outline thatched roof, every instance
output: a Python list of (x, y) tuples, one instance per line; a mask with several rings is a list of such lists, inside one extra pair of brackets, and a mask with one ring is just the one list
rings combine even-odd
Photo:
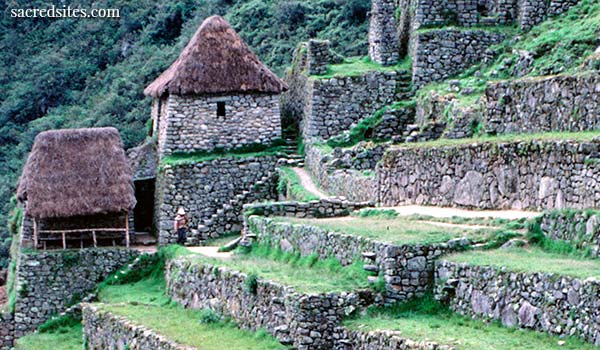
[(144, 94), (157, 98), (167, 93), (178, 95), (194, 95), (240, 93), (280, 93), (287, 89), (287, 85), (265, 66), (252, 51), (244, 41), (234, 30), (226, 20), (219, 16), (213, 16), (206, 19), (201, 25), (175, 62), (144, 90)]
[(54, 130), (40, 133), (36, 138), (21, 177), (17, 194), (19, 199), (26, 202), (25, 213), (36, 218), (55, 218), (112, 213), (132, 209), (135, 205), (135, 196), (131, 169), (126, 158), (119, 133), (115, 128), (92, 128), (88, 129), (76, 129)]

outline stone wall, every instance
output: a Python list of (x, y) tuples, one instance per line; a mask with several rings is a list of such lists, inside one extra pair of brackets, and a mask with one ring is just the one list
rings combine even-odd
[(567, 11), (571, 7), (579, 3), (579, 0), (519, 0), (519, 22), (521, 29), (528, 30), (534, 26), (542, 22), (550, 17), (559, 15)]
[[(160, 156), (167, 155), (178, 152), (211, 151), (216, 148), (227, 149), (233, 149), (254, 144), (270, 144), (275, 140), (281, 138), (281, 125), (279, 105), (279, 99), (278, 95), (253, 94), (242, 94), (244, 95), (207, 97), (170, 95), (167, 102), (168, 108), (166, 115), (160, 114), (160, 123), (165, 130), (159, 134), (158, 143)], [(226, 116), (217, 116), (217, 102), (225, 102)]]
[[(303, 218), (327, 218), (345, 216), (349, 215), (353, 211), (368, 207), (375, 205), (371, 202), (352, 202), (337, 198), (328, 198), (307, 202), (288, 201), (282, 202), (248, 204), (244, 205), (244, 212), (250, 215), (271, 216), (279, 216)], [(247, 226), (247, 216), (244, 217), (244, 226)]]
[(406, 81), (410, 79), (407, 72), (403, 71), (397, 72), (393, 71), (387, 72), (371, 71), (359, 76), (324, 78), (309, 78), (306, 85), (306, 95), (301, 126), (304, 139), (308, 140), (315, 137), (327, 139), (349, 129), (352, 125), (369, 116), (380, 109), (397, 101), (400, 91), (404, 86)]
[(427, 140), (431, 140), (440, 138), (455, 139), (472, 137), (477, 126), (482, 120), (482, 109), (480, 103), (475, 103), (468, 106), (463, 106), (454, 94), (441, 95), (431, 90), (430, 94), (418, 100), (416, 110), (416, 122), (421, 128), (425, 128), (429, 125), (440, 125), (439, 129), (434, 129), (436, 132), (429, 136)]
[[(194, 229), (202, 224), (210, 232), (191, 232), (191, 239), (201, 239), (207, 237), (194, 237), (206, 233), (214, 237), (228, 231), (237, 231), (241, 229), (241, 211), (236, 213), (231, 211), (229, 207), (240, 207), (245, 203), (239, 203), (238, 199), (251, 192), (255, 200), (267, 200), (276, 198), (274, 191), (276, 187), (274, 183), (278, 158), (275, 154), (268, 156), (254, 156), (242, 158), (224, 157), (202, 162), (173, 165), (164, 165), (158, 177), (157, 182), (156, 218), (159, 231), (159, 244), (164, 245), (176, 242), (176, 234), (173, 228), (175, 214), (179, 207), (185, 208), (191, 221), (189, 227)], [(256, 186), (259, 182), (266, 186)]]
[(545, 236), (551, 239), (556, 240), (568, 241), (579, 249), (588, 250), (592, 257), (600, 257), (600, 212), (589, 210), (560, 210), (544, 212), (541, 218), (540, 227)]
[(307, 74), (312, 75), (322, 75), (326, 74), (328, 69), (328, 65), (331, 59), (330, 56), (330, 42), (328, 41), (318, 40), (312, 39), (308, 41), (307, 50), (308, 57), (307, 64)]
[(258, 241), (279, 246), (281, 249), (298, 251), (303, 256), (318, 254), (320, 258), (334, 257), (345, 266), (364, 259), (366, 264), (372, 265), (371, 271), (379, 271), (383, 276), (386, 288), (385, 301), (390, 304), (399, 301), (405, 301), (415, 297), (423, 296), (433, 284), (433, 277), (434, 261), (445, 253), (462, 249), (471, 243), (466, 239), (454, 239), (444, 244), (430, 244), (426, 245), (414, 244), (397, 245), (364, 238), (359, 236), (327, 231), (318, 227), (280, 222), (264, 217), (252, 216), (248, 219), (248, 229), (257, 236)]
[(528, 78), (520, 80), (501, 82), (488, 85), (485, 94), (486, 105), (485, 120), (486, 128), (495, 133), (527, 133), (553, 131), (575, 131), (596, 130), (600, 129), (600, 121), (597, 117), (600, 113), (600, 75), (596, 73), (581, 75), (563, 75), (539, 78)]
[(169, 297), (186, 307), (194, 309), (209, 308), (224, 316), (231, 317), (240, 327), (253, 330), (261, 328), (274, 336), (282, 343), (292, 345), (300, 350), (317, 349), (321, 350), (330, 349), (334, 343), (335, 331), (343, 318), (362, 304), (358, 294), (352, 293), (300, 294), (292, 288), (258, 278), (255, 291), (246, 287), (248, 278), (247, 274), (200, 262), (192, 262), (182, 259), (170, 261), (165, 270)]
[(504, 25), (512, 23), (517, 17), (517, 0), (417, 0), (414, 19), (413, 28), (416, 29), (428, 27), (437, 27), (451, 25), (456, 25), (464, 27), (469, 27), (487, 25)]
[(14, 318), (16, 339), (36, 329), (53, 315), (60, 313), (95, 289), (98, 284), (110, 274), (128, 263), (133, 257), (137, 256), (139, 252), (127, 249), (86, 249), (78, 250), (21, 253), (18, 260), (15, 311)]
[(11, 313), (5, 312), (7, 313), (0, 313), (0, 350), (8, 350), (12, 349), (14, 340), (14, 319)]
[(494, 55), (487, 49), (493, 45), (498, 44), (506, 38), (506, 34), (489, 30), (453, 29), (418, 30), (412, 34), (410, 52), (413, 64), (413, 75), (412, 80), (415, 88), (419, 88), (431, 82), (444, 80), (461, 71), (466, 69), (487, 57)]
[(524, 273), (505, 271), (507, 269), (482, 266), (472, 266), (442, 261), (436, 265), (436, 297), (448, 303), (453, 310), (461, 314), (478, 318), (500, 320), (504, 326), (534, 329), (561, 336), (577, 335), (596, 345), (600, 345), (600, 282), (594, 279), (582, 280), (570, 277), (544, 273)]
[(453, 346), (441, 345), (434, 342), (414, 340), (410, 339), (404, 337), (401, 331), (380, 330), (367, 332), (352, 330), (345, 328), (339, 330), (340, 336), (340, 340), (333, 349), (336, 350), (454, 350)]
[(465, 207), (483, 209), (527, 209), (578, 208), (597, 207), (600, 203), (600, 165), (597, 161), (600, 145), (594, 142), (536, 140), (493, 143), (465, 144), (451, 146), (409, 147), (397, 147), (389, 149), (377, 170), (380, 203), (388, 206), (410, 204)]
[(182, 346), (168, 339), (145, 327), (136, 324), (124, 317), (115, 315), (103, 309), (99, 306), (87, 304), (83, 309), (83, 336), (85, 341), (84, 348), (90, 350), (122, 349), (137, 350), (148, 350), (152, 349), (171, 350), (191, 350), (192, 348)]
[(396, 18), (396, 0), (372, 0), (371, 5), (369, 35), (369, 55), (372, 61), (384, 65), (395, 65), (399, 60), (399, 39), (398, 26)]
[(311, 145), (305, 145), (306, 155), (305, 159), (306, 166), (314, 176), (321, 187), (328, 193), (332, 195), (344, 197), (352, 201), (366, 201), (377, 202), (377, 185), (375, 176), (365, 175), (363, 172), (350, 169), (337, 169), (329, 163), (332, 159), (330, 155), (326, 155), (322, 150), (315, 146)]

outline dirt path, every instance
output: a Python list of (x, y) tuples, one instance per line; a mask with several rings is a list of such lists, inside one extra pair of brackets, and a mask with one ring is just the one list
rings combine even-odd
[(426, 215), (439, 218), (446, 218), (455, 216), (469, 218), (486, 218), (488, 217), (513, 220), (524, 218), (531, 218), (540, 215), (539, 212), (508, 210), (470, 210), (455, 208), (426, 206), (408, 205), (410, 206), (386, 207), (388, 208), (383, 207), (380, 209), (394, 209), (400, 216), (419, 215)]
[(308, 172), (304, 168), (300, 168), (294, 167), (293, 170), (299, 177), (301, 181), (302, 186), (308, 191), (321, 199), (329, 197), (329, 196), (320, 190), (312, 180), (312, 178)]
[(201, 246), (199, 247), (187, 247), (187, 249), (194, 253), (201, 254), (208, 257), (215, 258), (219, 258), (226, 259), (231, 258), (232, 254), (231, 252), (218, 252), (219, 247), (215, 246)]

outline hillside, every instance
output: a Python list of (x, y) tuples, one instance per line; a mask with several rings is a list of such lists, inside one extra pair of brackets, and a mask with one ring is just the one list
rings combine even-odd
[[(0, 98), (0, 183), (0, 222), (5, 223), (13, 205), (9, 200), (14, 192), (24, 159), (37, 133), (50, 129), (115, 125), (119, 129), (126, 147), (132, 147), (144, 139), (146, 132), (146, 123), (150, 116), (150, 100), (144, 98), (141, 90), (174, 60), (202, 19), (212, 14), (224, 15), (267, 65), (280, 75), (291, 61), (293, 49), (298, 42), (313, 37), (331, 38), (335, 49), (346, 55), (366, 54), (367, 12), (370, 7), (370, 0), (269, 1), (257, 0), (161, 1), (158, 6), (152, 1), (106, 0), (94, 6), (120, 9), (120, 19), (100, 20), (54, 19), (16, 20), (4, 15), (0, 23), (0, 45), (4, 48), (0, 63), (0, 82), (5, 89)], [(0, 226), (0, 268), (6, 266), (9, 243), (6, 225)], [(29, 2), (28, 7), (44, 6), (42, 1)], [(91, 1), (83, 1), (80, 6), (85, 7)]]

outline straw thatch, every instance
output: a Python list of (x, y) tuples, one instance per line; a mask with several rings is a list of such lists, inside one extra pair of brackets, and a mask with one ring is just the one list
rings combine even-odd
[(280, 93), (287, 89), (287, 85), (266, 67), (251, 50), (241, 37), (237, 34), (226, 20), (219, 16), (213, 16), (206, 19), (201, 25), (175, 62), (144, 90), (144, 94), (157, 98), (167, 93), (178, 95), (194, 95), (236, 93)]
[(19, 199), (26, 202), (25, 213), (36, 218), (56, 218), (113, 213), (131, 209), (135, 206), (135, 197), (132, 171), (127, 160), (118, 131), (114, 128), (92, 128), (88, 129), (76, 129), (54, 130), (40, 133), (36, 138), (21, 177), (17, 194)]

